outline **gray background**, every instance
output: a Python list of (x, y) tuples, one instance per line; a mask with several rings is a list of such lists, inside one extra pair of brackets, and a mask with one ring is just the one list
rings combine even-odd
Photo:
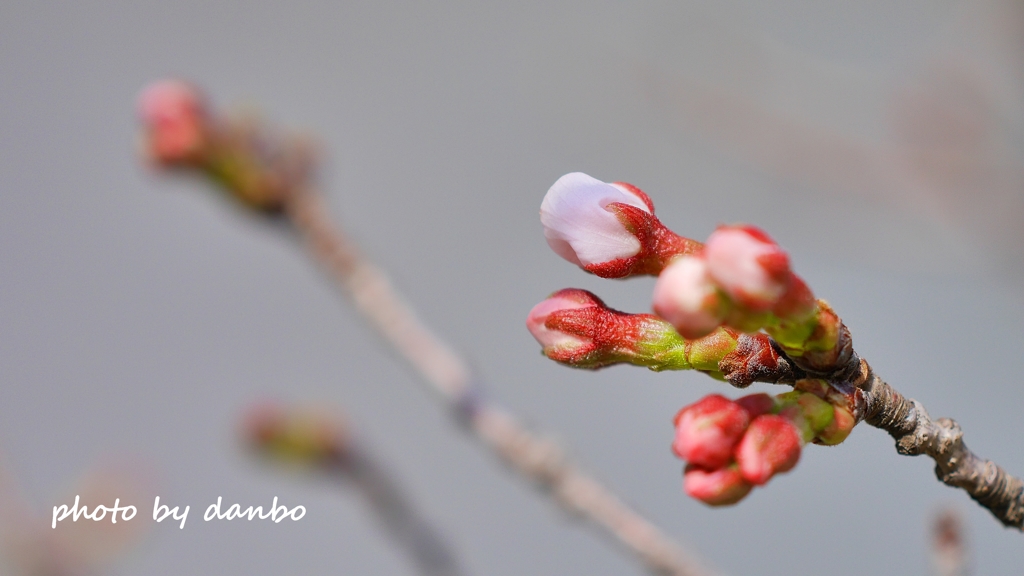
[[(139, 163), (135, 101), (141, 86), (169, 74), (187, 77), (207, 88), (217, 105), (253, 104), (279, 125), (316, 133), (329, 153), (324, 179), (334, 213), (437, 328), (478, 365), (495, 397), (564, 443), (575, 458), (664, 528), (731, 574), (925, 574), (928, 522), (937, 509), (951, 502), (965, 513), (979, 574), (1012, 573), (1024, 564), (1024, 542), (959, 493), (935, 481), (928, 459), (899, 457), (885, 433), (864, 426), (839, 448), (808, 447), (798, 468), (730, 509), (709, 509), (680, 494), (680, 463), (668, 452), (675, 410), (711, 391), (736, 394), (697, 374), (659, 374), (619, 367), (592, 374), (546, 362), (523, 325), (528, 309), (547, 294), (566, 285), (593, 289), (618, 309), (648, 311), (652, 280), (601, 281), (560, 260), (545, 245), (536, 213), (543, 193), (562, 173), (581, 170), (603, 180), (626, 180), (648, 191), (669, 227), (702, 240), (718, 222), (748, 221), (764, 227), (790, 251), (799, 273), (839, 311), (853, 331), (858, 349), (887, 380), (937, 414), (957, 417), (973, 449), (1024, 475), (1021, 435), (1024, 269), (1021, 265), (1024, 194), (1024, 17), (1019, 2), (542, 2), (499, 5), (470, 2), (3, 2), (0, 14), (0, 464), (44, 522), (87, 470), (124, 458), (149, 471), (138, 521), (149, 533), (106, 569), (110, 574), (402, 574), (412, 572), (350, 490), (252, 462), (239, 447), (235, 429), (243, 406), (264, 397), (337, 405), (460, 551), (471, 574), (640, 574), (632, 559), (551, 507), (453, 426), (438, 402), (394, 359), (292, 244), (191, 180), (160, 177)], [(310, 511), (300, 523), (203, 523), (200, 511), (215, 499), (265, 506), (274, 495)], [(154, 494), (193, 508), (185, 529), (144, 521)]]

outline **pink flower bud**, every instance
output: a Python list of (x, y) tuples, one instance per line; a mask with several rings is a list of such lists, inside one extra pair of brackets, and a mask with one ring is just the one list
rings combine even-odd
[(670, 261), (678, 256), (699, 250), (700, 244), (692, 240), (678, 236), (666, 228), (654, 215), (653, 204), (647, 195), (634, 186), (620, 182), (610, 184), (595, 179), (583, 173), (571, 173), (562, 177), (550, 188), (541, 205), (541, 218), (547, 241), (554, 251), (567, 260), (600, 277), (617, 278), (641, 274), (659, 274)]
[(735, 456), (744, 479), (754, 485), (762, 485), (768, 482), (775, 474), (785, 472), (793, 468), (799, 460), (802, 444), (800, 432), (794, 424), (781, 416), (773, 415), (760, 415), (753, 420), (736, 449)]
[(606, 183), (582, 173), (577, 172), (564, 175), (555, 182), (544, 197), (540, 211), (545, 236), (552, 249), (563, 258), (582, 267), (633, 257), (640, 252), (641, 244), (634, 234), (628, 230), (613, 211), (607, 208), (610, 203), (620, 203), (636, 207), (646, 212), (651, 212), (648, 198), (639, 196), (627, 188)]
[(202, 97), (192, 85), (178, 80), (164, 80), (148, 86), (142, 93), (139, 100), (139, 114), (147, 129), (147, 152), (157, 162), (169, 164), (193, 161), (205, 145), (206, 116)]
[(751, 490), (753, 486), (745, 480), (735, 464), (729, 466), (711, 470), (690, 464), (684, 469), (684, 491), (690, 496), (712, 506), (720, 506), (734, 504), (743, 499)]
[(740, 405), (720, 395), (714, 394), (705, 397), (699, 401), (682, 409), (675, 418), (676, 435), (672, 448), (676, 455), (692, 464), (710, 469), (720, 468), (732, 460), (733, 450), (742, 437), (750, 421), (748, 414)]
[(581, 289), (563, 289), (533, 308), (527, 318), (527, 327), (542, 346), (544, 354), (552, 360), (578, 368), (594, 369), (623, 362), (646, 366), (654, 370), (694, 368), (687, 357), (690, 347), (667, 322), (651, 314), (630, 314), (610, 309), (595, 295)]
[(683, 337), (692, 339), (701, 337), (710, 333), (722, 323), (725, 310), (725, 304), (720, 296), (716, 285), (709, 274), (707, 264), (701, 256), (684, 256), (677, 259), (663, 270), (659, 276), (653, 291), (653, 308), (656, 314), (664, 318), (676, 328)]
[(534, 307), (528, 315), (527, 326), (531, 333), (542, 346), (545, 355), (550, 357), (585, 354), (595, 348), (592, 341), (579, 335), (548, 326), (548, 321), (552, 319), (552, 315), (561, 311), (604, 306), (603, 302), (588, 291), (577, 289), (564, 289), (555, 293)]
[(733, 300), (754, 311), (768, 311), (783, 297), (789, 287), (792, 275), (787, 254), (769, 237), (762, 230), (749, 226), (721, 226), (708, 238), (704, 253), (710, 275)]

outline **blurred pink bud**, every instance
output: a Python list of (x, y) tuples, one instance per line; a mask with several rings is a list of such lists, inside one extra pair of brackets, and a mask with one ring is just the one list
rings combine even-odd
[(672, 448), (677, 456), (692, 464), (710, 469), (720, 468), (731, 461), (734, 449), (743, 436), (750, 421), (748, 414), (740, 405), (720, 395), (712, 394), (689, 406), (682, 409), (675, 418), (676, 433)]
[(245, 439), (254, 447), (269, 454), (296, 460), (311, 462), (324, 461), (343, 456), (348, 447), (349, 435), (342, 420), (316, 410), (302, 410), (290, 409), (274, 402), (264, 402), (251, 406), (244, 415), (242, 423), (242, 432)]
[(768, 482), (775, 474), (785, 472), (793, 468), (799, 460), (802, 444), (800, 431), (793, 423), (781, 416), (767, 414), (756, 417), (751, 423), (736, 449), (735, 456), (744, 479), (754, 485), (762, 485)]
[(752, 489), (752, 484), (745, 481), (736, 464), (726, 467), (710, 470), (690, 464), (684, 469), (684, 491), (690, 496), (712, 506), (720, 506), (734, 504), (743, 499)]
[(693, 339), (699, 338), (713, 332), (722, 322), (722, 312), (725, 307), (716, 285), (709, 274), (706, 261), (701, 256), (682, 256), (664, 269), (659, 276), (653, 291), (653, 311), (671, 323), (684, 338)]
[(769, 237), (762, 230), (749, 226), (721, 226), (708, 238), (704, 253), (710, 275), (732, 299), (754, 311), (765, 311), (771, 309), (782, 297), (789, 287), (792, 275), (787, 254)]
[(603, 302), (587, 291), (578, 289), (564, 289), (555, 293), (534, 307), (530, 312), (527, 319), (527, 327), (538, 342), (542, 345), (544, 353), (549, 356), (553, 354), (560, 355), (567, 353), (585, 353), (593, 347), (593, 342), (578, 335), (547, 327), (548, 321), (554, 313), (562, 311), (593, 307), (603, 307)]
[(577, 172), (564, 175), (555, 182), (544, 197), (540, 210), (541, 220), (547, 242), (556, 253), (565, 259), (584, 268), (634, 256), (640, 252), (641, 244), (633, 232), (627, 229), (616, 213), (607, 206), (613, 203), (629, 205), (648, 213), (652, 212), (649, 198), (631, 186), (605, 183), (582, 173)]
[(147, 129), (147, 151), (155, 161), (170, 164), (191, 161), (200, 153), (205, 143), (205, 124), (206, 120), (203, 100), (197, 89), (188, 83), (177, 80), (163, 80), (149, 86), (141, 93), (139, 101), (139, 114)]

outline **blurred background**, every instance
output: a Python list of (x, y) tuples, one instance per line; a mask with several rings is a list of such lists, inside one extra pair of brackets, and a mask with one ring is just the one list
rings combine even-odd
[[(928, 574), (930, 521), (948, 503), (963, 511), (977, 574), (1010, 573), (1024, 564), (1021, 533), (1005, 529), (964, 494), (935, 481), (930, 459), (898, 456), (887, 434), (865, 426), (838, 448), (808, 447), (797, 469), (729, 509), (710, 509), (681, 494), (681, 463), (669, 453), (674, 412), (711, 391), (738, 394), (703, 376), (617, 367), (589, 374), (544, 359), (523, 324), (531, 306), (559, 287), (590, 288), (619, 310), (649, 311), (652, 280), (606, 281), (582, 273), (547, 249), (537, 215), (541, 197), (558, 177), (570, 171), (634, 183), (649, 193), (670, 229), (703, 240), (718, 223), (745, 221), (761, 226), (790, 251), (798, 273), (845, 318), (859, 351), (886, 380), (939, 416), (956, 417), (974, 451), (1024, 475), (1020, 428), (1024, 393), (1018, 368), (1024, 345), (1024, 7), (1019, 0), (810, 2), (538, 2), (503, 5), (472, 2), (112, 2), (0, 3), (0, 466), (6, 541), (0, 566), (17, 564), (34, 517), (47, 535), (52, 506), (71, 502), (91, 474), (118, 478), (100, 485), (140, 507), (133, 526), (148, 529), (132, 545), (96, 565), (99, 573), (118, 575), (335, 573), (414, 574), (413, 565), (390, 543), (355, 492), (329, 482), (261, 465), (243, 451), (236, 429), (244, 407), (261, 398), (335, 406), (456, 548), (469, 574), (642, 574), (636, 561), (544, 501), (452, 424), (449, 414), (368, 330), (294, 243), (193, 180), (159, 175), (140, 161), (135, 105), (141, 87), (164, 76), (181, 76), (202, 85), (218, 106), (255, 108), (278, 125), (314, 134), (325, 150), (324, 185), (334, 214), (432, 324), (477, 366), (494, 397), (564, 443), (573, 457), (669, 533), (730, 574)], [(305, 505), (301, 522), (202, 522), (202, 511), (220, 495), (226, 503)], [(153, 496), (192, 508), (186, 526), (150, 522)]]

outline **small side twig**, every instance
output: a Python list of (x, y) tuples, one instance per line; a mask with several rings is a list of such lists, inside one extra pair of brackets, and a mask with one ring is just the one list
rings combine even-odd
[(284, 463), (298, 464), (307, 469), (325, 474), (332, 480), (351, 484), (360, 494), (383, 529), (400, 548), (406, 552), (420, 574), (427, 576), (460, 576), (464, 573), (454, 550), (435, 526), (420, 511), (401, 485), (381, 462), (353, 434), (343, 418), (316, 410), (287, 409), (274, 403), (263, 403), (255, 406), (246, 414), (242, 431), (245, 440), (259, 455)]
[(384, 529), (409, 552), (420, 573), (427, 576), (459, 576), (464, 574), (455, 555), (438, 533), (419, 513), (385, 469), (371, 455), (357, 447), (351, 447), (343, 460), (336, 461), (335, 467), (356, 485), (372, 508)]

